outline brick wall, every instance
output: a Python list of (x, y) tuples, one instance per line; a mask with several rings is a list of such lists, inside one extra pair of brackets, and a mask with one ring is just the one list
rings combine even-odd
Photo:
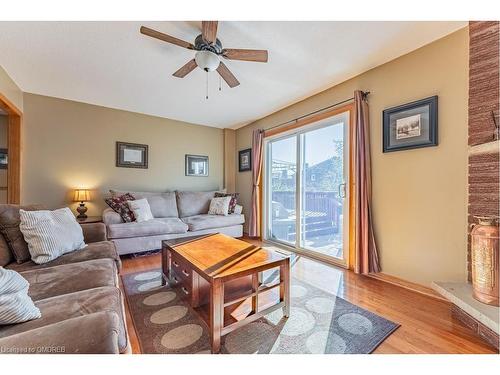
[[(468, 162), (468, 224), (474, 223), (473, 215), (500, 215), (499, 204), (499, 165), (500, 157), (497, 143), (494, 147), (488, 147), (486, 151), (479, 151), (477, 145), (485, 145), (494, 140), (495, 125), (494, 116), (498, 116), (499, 106), (499, 78), (500, 74), (499, 53), (499, 22), (495, 21), (469, 22), (469, 94), (468, 125), (468, 145), (477, 147), (470, 147)], [(467, 265), (469, 282), (471, 278), (470, 247), (470, 236), (469, 234)]]

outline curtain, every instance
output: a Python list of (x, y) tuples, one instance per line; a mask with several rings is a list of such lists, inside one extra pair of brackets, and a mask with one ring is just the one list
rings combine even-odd
[(354, 139), (355, 143), (354, 147), (355, 173), (355, 215), (356, 219), (355, 232), (355, 255), (356, 260), (354, 269), (356, 273), (365, 274), (375, 272), (380, 272), (380, 266), (378, 253), (373, 228), (371, 194), (371, 165), (370, 148), (369, 127), (368, 104), (365, 96), (363, 92), (358, 90), (354, 94)]
[(260, 186), (262, 170), (263, 142), (264, 134), (264, 130), (258, 129), (253, 131), (252, 146), (252, 181), (253, 185), (252, 190), (252, 207), (250, 215), (249, 228), (249, 237), (260, 237), (260, 225), (261, 207)]

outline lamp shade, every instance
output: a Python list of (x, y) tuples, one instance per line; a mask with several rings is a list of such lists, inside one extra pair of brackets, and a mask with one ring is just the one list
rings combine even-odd
[(75, 189), (74, 194), (74, 201), (76, 202), (89, 201), (90, 199), (90, 191), (87, 189)]

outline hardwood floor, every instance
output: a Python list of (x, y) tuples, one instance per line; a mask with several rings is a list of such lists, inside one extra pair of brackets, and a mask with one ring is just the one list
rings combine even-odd
[[(498, 351), (477, 337), (473, 332), (451, 317), (451, 304), (446, 302), (399, 287), (376, 279), (355, 274), (351, 271), (331, 266), (302, 257), (292, 266), (292, 276), (326, 291), (343, 298), (352, 303), (402, 325), (376, 349), (375, 353), (498, 353)], [(134, 258), (122, 258), (123, 264), (122, 275), (161, 267), (161, 259), (159, 254)], [(127, 324), (133, 353), (140, 353), (137, 337), (127, 308)]]

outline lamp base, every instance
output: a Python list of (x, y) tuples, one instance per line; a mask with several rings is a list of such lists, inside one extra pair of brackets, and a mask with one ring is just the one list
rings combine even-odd
[(86, 215), (87, 210), (88, 210), (84, 203), (82, 201), (77, 208), (78, 209), (76, 209), (79, 214), (77, 217), (77, 219), (85, 219), (89, 216)]

